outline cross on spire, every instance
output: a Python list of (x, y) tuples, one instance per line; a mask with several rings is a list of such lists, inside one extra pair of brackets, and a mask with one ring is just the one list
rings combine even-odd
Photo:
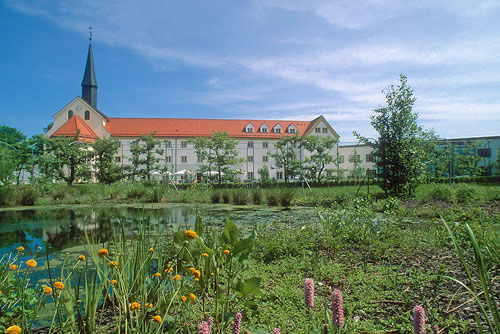
[(91, 43), (92, 37), (92, 27), (91, 26), (87, 29), (89, 29), (89, 40)]

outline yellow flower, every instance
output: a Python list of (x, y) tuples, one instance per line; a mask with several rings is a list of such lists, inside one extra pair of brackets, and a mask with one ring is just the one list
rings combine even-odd
[(196, 296), (192, 293), (191, 292), (189, 296), (190, 300), (194, 301), (196, 298)]
[(37, 262), (33, 259), (31, 259), (27, 261), (26, 264), (27, 266), (31, 268), (35, 268), (37, 266)]
[(154, 252), (154, 249), (153, 248), (149, 248), (148, 252), (149, 251), (150, 252)]
[(162, 318), (158, 315), (157, 315), (153, 317), (153, 320), (157, 322), (159, 324), (163, 323), (162, 322)]
[(230, 251), (226, 249), (227, 250), (222, 251), (225, 253), (223, 254), (229, 255), (230, 253)]
[(204, 253), (201, 255), (208, 258), (209, 256), (209, 254), (208, 253)]
[(8, 334), (20, 334), (22, 330), (21, 329), (19, 326), (12, 326), (8, 327), (5, 333)]
[(209, 274), (212, 276), (216, 275), (212, 272), (212, 273)]
[(188, 268), (188, 270), (191, 270), (189, 271), (194, 272), (196, 269), (192, 267)]
[(64, 283), (60, 282), (55, 282), (54, 285), (55, 288), (59, 290), (63, 290), (65, 286)]
[(133, 311), (139, 310), (141, 306), (139, 303), (135, 302), (134, 302), (130, 304), (130, 310)]
[(109, 262), (109, 267), (112, 268), (116, 267), (118, 266), (118, 262), (116, 261), (113, 261)]
[(201, 272), (198, 270), (194, 270), (192, 273), (195, 278), (200, 278), (201, 276)]
[(161, 277), (163, 275), (161, 273), (157, 273), (153, 276), (157, 277)]
[(180, 280), (181, 276), (179, 275), (175, 275), (173, 278), (174, 281), (176, 281)]
[(110, 281), (111, 285), (116, 285), (117, 283), (117, 281), (113, 279), (113, 280)]
[(188, 239), (196, 239), (197, 235), (195, 231), (191, 230), (187, 230), (186, 232), (185, 230), (185, 237)]
[(173, 268), (167, 268), (169, 269), (165, 269), (165, 273), (169, 273), (173, 271)]
[(12, 271), (16, 270), (17, 269), (17, 265), (15, 264), (13, 264), (9, 266), (9, 270)]
[(101, 257), (108, 256), (109, 254), (108, 250), (103, 248), (104, 249), (100, 249), (98, 252), (98, 255)]
[(47, 286), (45, 286), (44, 289), (43, 293), (46, 295), (48, 295), (52, 294), (52, 288), (51, 288)]
[(17, 251), (19, 252), (24, 251), (24, 247), (23, 246), (19, 246), (18, 248), (17, 246)]
[(84, 255), (80, 255), (78, 258), (80, 262), (81, 260), (83, 263), (86, 259)]
[(199, 278), (194, 278), (194, 281), (199, 281)]
[(180, 299), (184, 302), (188, 301), (186, 300), (188, 299), (184, 296), (181, 296)]

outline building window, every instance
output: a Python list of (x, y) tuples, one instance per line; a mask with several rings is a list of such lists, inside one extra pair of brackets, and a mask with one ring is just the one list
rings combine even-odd
[(73, 115), (73, 111), (71, 110), (69, 110), (68, 113), (68, 119), (70, 119)]
[(248, 172), (247, 174), (248, 180), (253, 180), (254, 178), (254, 173), (252, 172)]
[(167, 164), (168, 163), (171, 163), (172, 161), (172, 157), (170, 156), (166, 156), (165, 160)]
[(197, 156), (197, 161), (198, 163), (202, 163), (203, 161), (203, 157), (199, 156), (198, 158)]
[(365, 159), (366, 162), (374, 163), (375, 161), (374, 155), (372, 154), (366, 154)]
[(261, 127), (261, 133), (266, 133), (267, 135), (268, 131), (268, 128), (267, 127), (263, 127), (262, 129)]
[(345, 158), (344, 155), (339, 155), (338, 157), (338, 161), (339, 163), (343, 163), (345, 162)]
[(171, 148), (172, 146), (170, 141), (167, 141), (166, 144), (166, 148)]
[(276, 175), (277, 180), (282, 180), (283, 178), (283, 172), (277, 172)]
[(115, 162), (118, 163), (122, 162), (121, 161), (121, 157), (120, 156), (116, 156), (115, 158)]
[(263, 156), (263, 162), (268, 162), (268, 156)]
[(254, 145), (253, 141), (249, 141), (247, 145), (248, 148), (253, 148), (254, 146)]
[(255, 130), (251, 127), (247, 127), (246, 132), (249, 133), (253, 133), (253, 130)]
[(84, 119), (86, 120), (90, 120), (90, 111), (86, 110), (84, 114)]
[(321, 128), (315, 128), (315, 133), (321, 133)]
[(481, 157), (490, 158), (491, 156), (491, 148), (480, 148), (482, 149), (477, 149), (477, 155)]
[(328, 133), (328, 129), (326, 128), (322, 128), (322, 132), (324, 133)]
[(350, 155), (349, 157), (349, 161), (352, 162), (357, 162), (355, 161), (359, 162), (360, 160), (360, 155), (358, 154), (354, 155)]
[(268, 142), (263, 142), (262, 145), (263, 148), (268, 148)]
[(187, 142), (186, 141), (182, 141), (181, 144), (181, 148), (187, 148)]
[(289, 128), (288, 131), (290, 134), (294, 134), (295, 133), (295, 129), (293, 128)]
[(181, 156), (181, 163), (187, 163), (187, 156)]
[(247, 158), (248, 162), (253, 162), (254, 161), (254, 157), (252, 156), (248, 156)]
[(281, 134), (282, 132), (281, 133), (282, 129), (280, 128), (275, 128), (274, 132), (278, 134)]

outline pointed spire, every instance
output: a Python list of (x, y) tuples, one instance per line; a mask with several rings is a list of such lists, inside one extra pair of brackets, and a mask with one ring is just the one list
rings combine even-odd
[(92, 34), (91, 27), (89, 27), (90, 32), (89, 41), (89, 46), (84, 75), (81, 85), (82, 87), (82, 98), (90, 104), (93, 108), (97, 110), (97, 88), (98, 88), (95, 74), (93, 56), (91, 41), (92, 41)]

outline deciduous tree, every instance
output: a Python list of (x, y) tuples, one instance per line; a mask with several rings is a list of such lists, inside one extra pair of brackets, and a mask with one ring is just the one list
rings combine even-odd
[(320, 182), (322, 177), (322, 173), (326, 166), (336, 161), (336, 156), (332, 151), (335, 147), (338, 141), (335, 137), (328, 137), (312, 135), (301, 139), (301, 143), (304, 148), (311, 153), (310, 157), (309, 157), (304, 160), (305, 168), (312, 175)]
[(301, 165), (300, 161), (296, 157), (296, 147), (300, 145), (301, 141), (299, 136), (297, 134), (290, 136), (282, 137), (276, 144), (276, 152), (274, 153), (269, 152), (269, 154), (275, 161), (275, 169), (284, 169), (284, 179), (286, 183), (290, 178), (294, 177), (300, 173)]
[(131, 159), (132, 165), (130, 168), (134, 176), (140, 176), (145, 179), (150, 180), (152, 171), (162, 169), (158, 163), (163, 159), (161, 157), (165, 151), (161, 147), (161, 142), (153, 137), (156, 131), (151, 133), (148, 135), (142, 135), (140, 139), (134, 140), (130, 145)]
[(110, 138), (100, 138), (95, 141), (93, 145), (95, 161), (96, 175), (98, 182), (110, 184), (117, 181), (121, 178), (121, 168), (114, 162), (115, 156), (120, 146), (120, 142), (116, 139)]

